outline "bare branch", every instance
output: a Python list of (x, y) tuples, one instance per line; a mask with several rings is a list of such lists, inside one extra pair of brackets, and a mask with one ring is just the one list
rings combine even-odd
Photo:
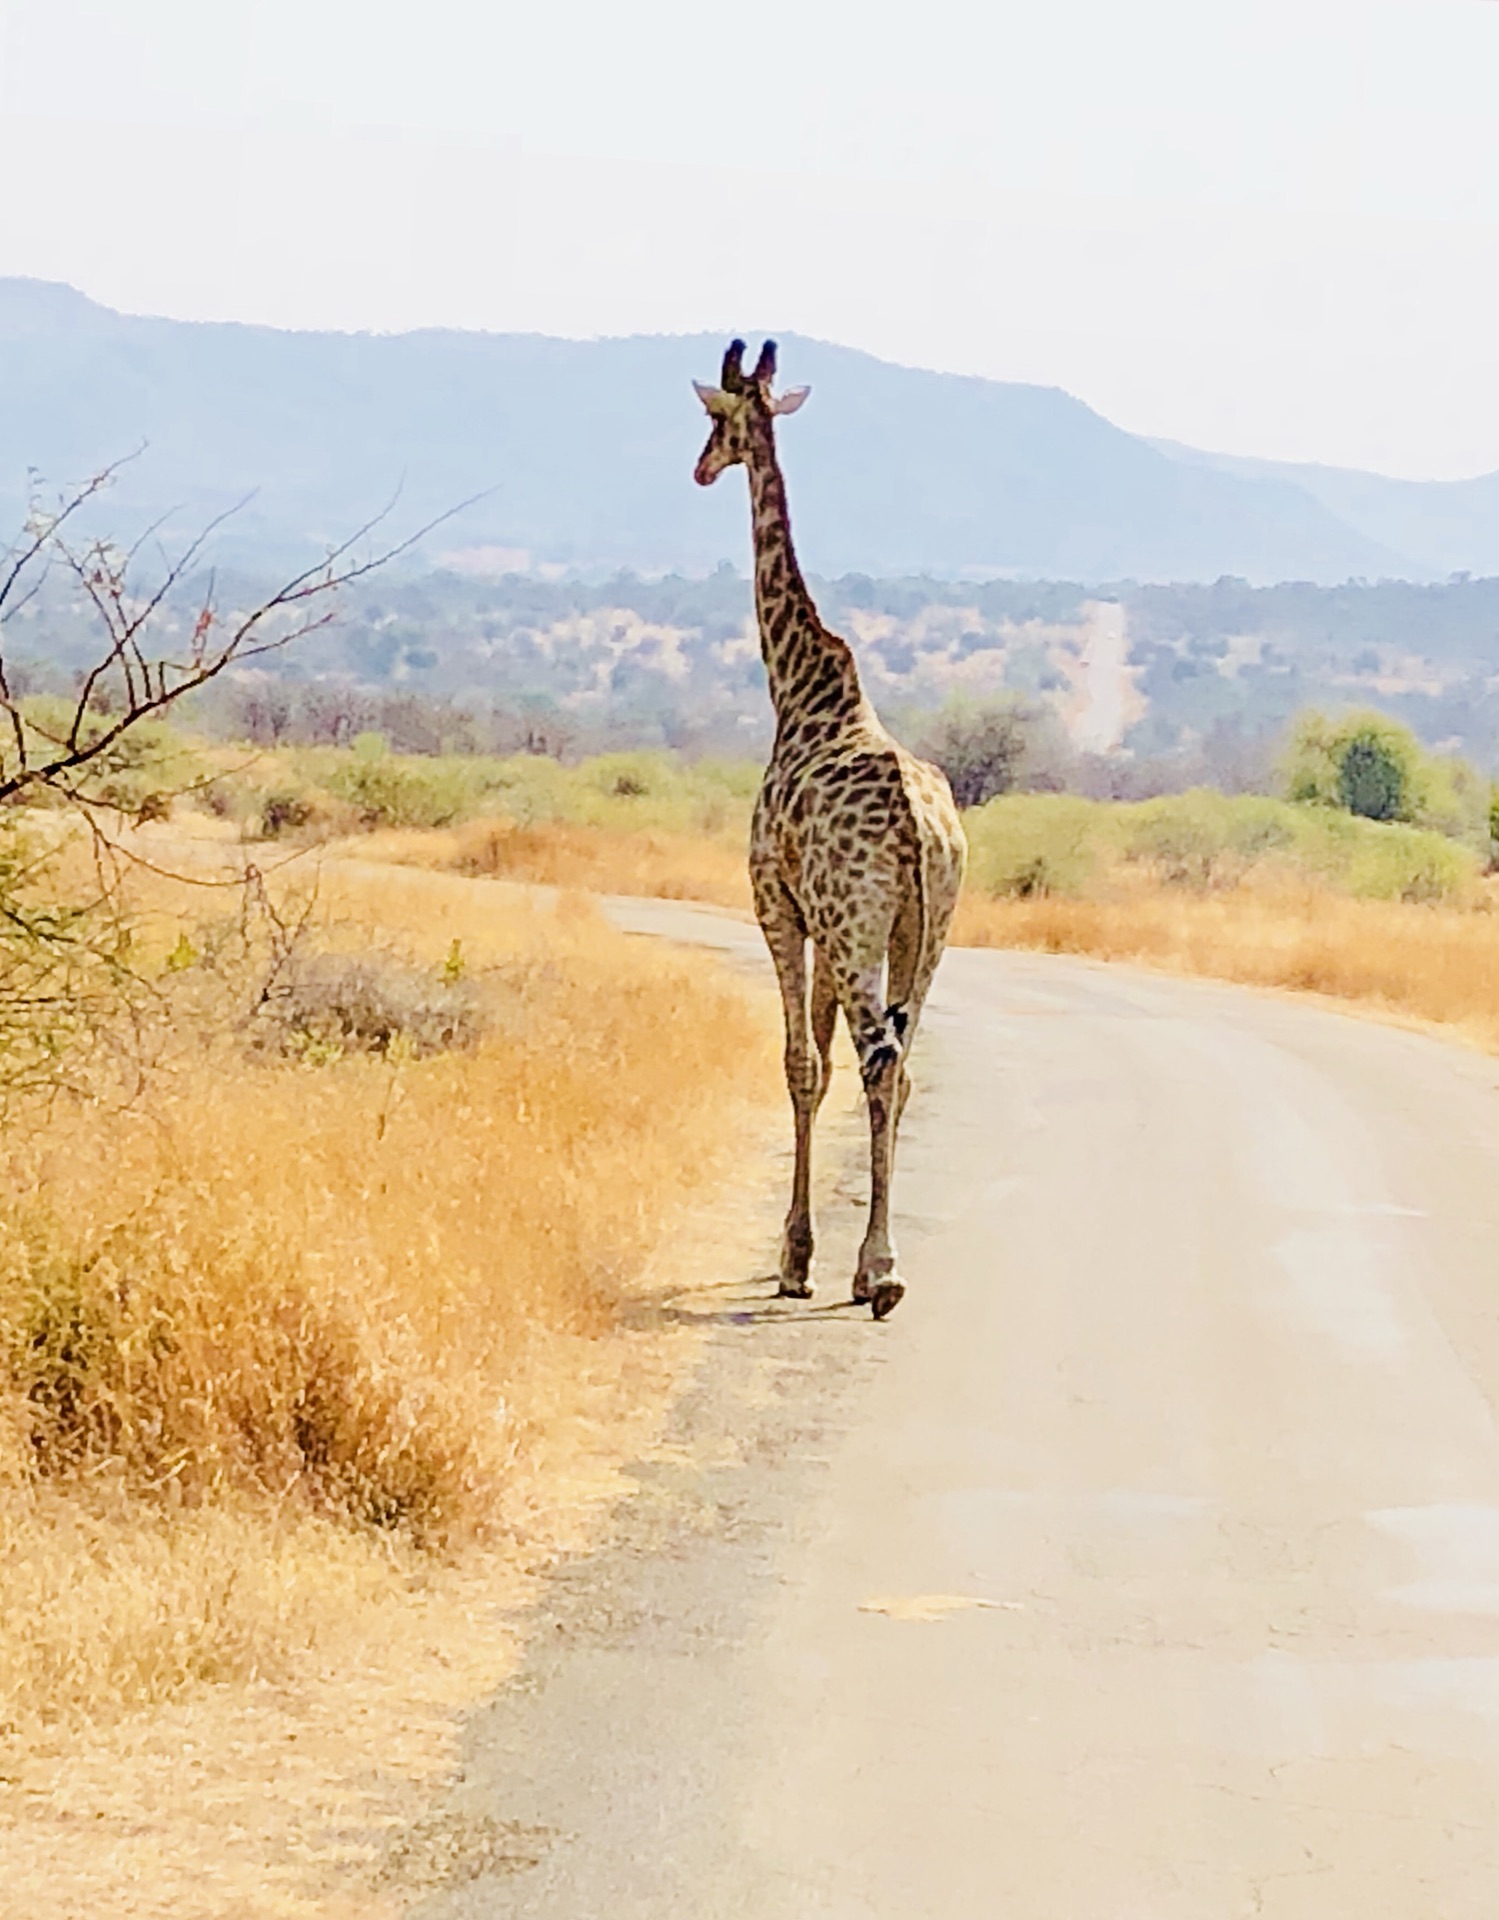
[[(250, 497), (212, 519), (139, 599), (131, 594), (130, 571), (133, 558), (161, 522), (126, 551), (100, 539), (76, 548), (61, 531), (66, 520), (114, 474), (113, 467), (36, 525), (23, 544), (24, 562), (9, 583), (12, 590), (28, 566), (53, 559), (69, 573), (94, 609), (105, 645), (80, 680), (66, 731), (60, 738), (27, 718), (8, 681), (0, 655), (0, 711), (8, 720), (17, 753), (14, 768), (0, 767), (0, 805), (33, 788), (52, 787), (74, 802), (86, 801), (85, 777), (129, 731), (217, 677), (231, 665), (276, 652), (328, 626), (336, 617), (340, 591), (411, 551), (423, 538), (485, 495), (475, 495), (423, 524), (408, 536), (373, 552), (361, 551), (396, 508), (398, 493), (375, 515), (249, 611), (226, 621), (216, 608), (214, 576), (210, 575), (185, 649), (180, 655), (152, 650), (148, 638), (151, 628), (210, 540)], [(118, 713), (98, 712), (102, 689), (114, 681), (123, 695)], [(51, 751), (33, 752), (34, 741)], [(7, 589), (0, 583), (0, 609)]]
[(111, 485), (121, 468), (138, 457), (143, 448), (103, 468), (51, 511), (44, 510), (33, 500), (22, 535), (7, 553), (9, 564), (0, 579), (0, 612), (7, 607), (10, 595), (31, 564), (49, 545), (63, 526), (94, 497)]

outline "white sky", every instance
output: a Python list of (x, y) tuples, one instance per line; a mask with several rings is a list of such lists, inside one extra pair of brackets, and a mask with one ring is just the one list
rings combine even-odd
[(674, 0), (0, 0), (0, 272), (63, 279), (125, 310), (355, 329), (437, 324), (578, 334), (768, 327), (818, 334), (913, 364), (1062, 385), (1128, 428), (1231, 451), (1448, 477), (1499, 468), (1499, 5), (1493, 0), (987, 0), (756, 0), (734, 9)]

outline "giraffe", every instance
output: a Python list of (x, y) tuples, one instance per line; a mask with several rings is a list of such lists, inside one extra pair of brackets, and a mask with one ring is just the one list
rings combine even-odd
[(779, 1294), (802, 1299), (812, 1295), (811, 1144), (814, 1118), (829, 1086), (831, 1041), (841, 1007), (858, 1055), (870, 1129), (870, 1210), (853, 1281), (853, 1298), (883, 1320), (905, 1295), (889, 1224), (896, 1131), (911, 1088), (906, 1061), (954, 909), (967, 848), (945, 776), (903, 749), (885, 729), (863, 692), (851, 647), (823, 625), (796, 560), (774, 437), (774, 418), (797, 411), (810, 390), (800, 387), (773, 398), (776, 346), (767, 340), (752, 374), (743, 373), (744, 342), (735, 339), (725, 354), (718, 387), (693, 384), (711, 419), (710, 435), (694, 474), (704, 487), (736, 463), (746, 466), (751, 497), (757, 618), (776, 724), (774, 748), (753, 812), (749, 862), (755, 910), (777, 973), (785, 1017), (785, 1073), (795, 1120), (794, 1173), (779, 1262)]

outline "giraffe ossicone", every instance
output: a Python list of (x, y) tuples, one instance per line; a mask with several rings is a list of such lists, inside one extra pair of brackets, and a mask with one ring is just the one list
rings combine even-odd
[(694, 476), (709, 486), (731, 465), (746, 467), (751, 497), (757, 622), (776, 723), (775, 746), (753, 812), (749, 864), (756, 913), (775, 966), (785, 1014), (785, 1068), (795, 1123), (794, 1182), (782, 1240), (779, 1285), (782, 1295), (809, 1298), (814, 1243), (810, 1176), (813, 1121), (828, 1087), (833, 1030), (841, 1008), (858, 1054), (870, 1125), (871, 1207), (853, 1281), (853, 1294), (883, 1320), (905, 1294), (890, 1231), (891, 1188), (897, 1128), (910, 1091), (907, 1059), (955, 907), (966, 853), (963, 831), (944, 775), (896, 743), (863, 693), (851, 647), (822, 624), (796, 559), (773, 422), (796, 411), (808, 396), (806, 387), (773, 396), (776, 347), (767, 339), (750, 376), (743, 373), (744, 341), (734, 340), (726, 351), (717, 387), (692, 383), (713, 424)]

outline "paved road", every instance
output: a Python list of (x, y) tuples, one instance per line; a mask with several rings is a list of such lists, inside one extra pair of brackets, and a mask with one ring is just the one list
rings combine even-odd
[[(908, 1298), (887, 1326), (851, 1312), (777, 1308), (740, 1272), (715, 1275), (700, 1312), (720, 1321), (669, 1458), (648, 1470), (611, 1547), (559, 1577), (526, 1673), (478, 1720), (452, 1820), (514, 1822), (510, 1867), (447, 1890), (418, 1910), (441, 1920), (719, 1920), (1495, 1920), (1499, 1889), (1499, 1064), (1458, 1048), (1288, 1000), (1040, 956), (950, 954), (926, 1025), (897, 1191)], [(852, 1177), (830, 1203), (824, 1297), (842, 1297), (859, 1220)], [(704, 914), (636, 906), (637, 922), (744, 943)]]

